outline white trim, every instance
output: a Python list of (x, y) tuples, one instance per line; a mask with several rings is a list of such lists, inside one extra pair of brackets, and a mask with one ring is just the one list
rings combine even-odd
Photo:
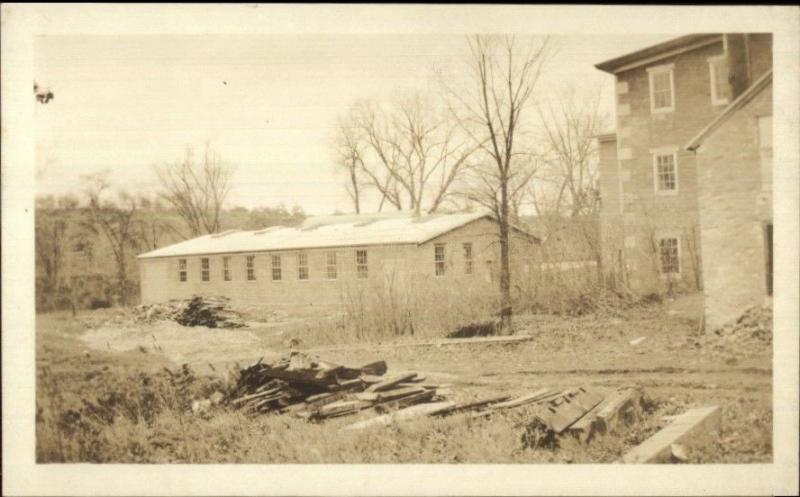
[[(652, 114), (656, 114), (674, 112), (676, 99), (674, 81), (674, 64), (665, 64), (667, 65), (654, 66), (647, 69), (649, 86), (650, 108)], [(667, 107), (655, 108), (653, 79), (654, 75), (660, 74), (663, 73), (668, 73), (670, 82), (670, 106)]]
[(715, 69), (715, 65), (725, 60), (725, 55), (716, 55), (718, 56), (709, 57), (708, 60), (709, 74), (711, 94), (711, 101), (713, 106), (719, 106), (726, 105), (730, 102), (727, 97), (720, 98), (717, 94), (717, 85)]
[(613, 70), (613, 74), (618, 74), (625, 71), (650, 64), (657, 61), (677, 55), (709, 45), (725, 41), (724, 37), (720, 36), (676, 49), (671, 51), (656, 55), (645, 59), (630, 63)]
[[(655, 149), (651, 150), (652, 158), (652, 167), (654, 191), (655, 195), (661, 195), (666, 196), (673, 195), (677, 195), (679, 191), (678, 156), (677, 151), (677, 147), (666, 147), (661, 149)], [(673, 163), (675, 178), (675, 188), (671, 190), (659, 190), (659, 184), (657, 158), (660, 156), (666, 156), (670, 154), (673, 158)]]

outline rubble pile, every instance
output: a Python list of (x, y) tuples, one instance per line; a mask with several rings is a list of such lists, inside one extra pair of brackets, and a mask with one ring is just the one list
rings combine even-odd
[(245, 323), (241, 316), (229, 307), (229, 299), (225, 297), (194, 296), (190, 299), (180, 300), (171, 300), (165, 303), (143, 304), (134, 308), (135, 319), (140, 322), (151, 323), (158, 320), (172, 320), (184, 326), (204, 326), (210, 328), (235, 328), (244, 327)]
[(732, 341), (761, 341), (769, 344), (772, 340), (773, 318), (772, 307), (751, 307), (746, 310), (737, 320), (713, 332), (716, 335)]
[(771, 348), (772, 340), (773, 319), (771, 307), (756, 307), (749, 308), (735, 320), (720, 328), (709, 332), (702, 332), (697, 335), (688, 338), (688, 344), (696, 348), (703, 349), (725, 356), (733, 357), (750, 354), (754, 351)]
[(437, 392), (438, 385), (424, 383), (425, 378), (414, 372), (386, 376), (387, 368), (385, 361), (374, 362), (358, 368), (348, 367), (313, 358), (301, 353), (295, 352), (271, 365), (260, 360), (252, 365), (240, 370), (236, 383), (226, 398), (227, 405), (259, 413), (274, 412), (291, 412), (300, 417), (312, 420), (343, 416), (374, 407), (377, 411), (402, 408), (439, 399)]

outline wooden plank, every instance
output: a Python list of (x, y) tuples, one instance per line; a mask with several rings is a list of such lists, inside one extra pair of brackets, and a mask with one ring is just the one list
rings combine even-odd
[(273, 395), (281, 390), (281, 387), (275, 387), (275, 388), (248, 395), (238, 398), (232, 401), (232, 404), (239, 404), (250, 400)]
[(612, 433), (638, 420), (641, 416), (639, 405), (641, 398), (641, 390), (628, 388), (614, 391), (571, 426), (569, 428), (570, 433), (580, 438), (582, 442), (587, 442), (599, 434)]
[(429, 416), (441, 411), (451, 408), (455, 403), (451, 401), (443, 401), (441, 402), (428, 403), (415, 405), (389, 414), (386, 414), (371, 418), (348, 425), (342, 428), (342, 430), (360, 430), (376, 426), (387, 426), (393, 423), (424, 416)]
[(618, 431), (619, 428), (631, 424), (636, 421), (641, 417), (640, 407), (641, 393), (638, 389), (626, 389), (616, 391), (606, 399), (603, 406), (598, 413), (592, 429), (598, 433), (612, 433)]
[(330, 417), (339, 414), (353, 412), (371, 406), (370, 403), (357, 400), (343, 400), (321, 406), (318, 411), (319, 415), (323, 417)]
[(549, 388), (543, 388), (530, 394), (492, 405), (492, 409), (504, 409), (516, 407), (542, 400), (546, 398), (551, 394), (557, 393), (559, 392), (554, 392)]
[(552, 400), (543, 406), (535, 416), (556, 434), (560, 434), (577, 421), (588, 412), (602, 401), (603, 397), (584, 388), (580, 388), (576, 390), (571, 390)]
[(412, 387), (402, 388), (392, 390), (377, 392), (369, 392), (371, 391), (356, 393), (355, 398), (359, 400), (373, 402), (380, 402), (404, 397), (427, 391), (423, 387), (413, 386)]
[(456, 404), (450, 409), (436, 413), (436, 415), (442, 416), (452, 414), (458, 412), (466, 411), (483, 407), (498, 403), (503, 402), (509, 399), (509, 396), (505, 395), (499, 395), (497, 396), (476, 400), (461, 402)]
[(390, 389), (400, 383), (408, 381), (416, 376), (416, 372), (410, 372), (396, 377), (388, 380), (383, 381), (379, 383), (375, 383), (366, 389), (367, 392), (373, 392), (382, 391)]
[(721, 429), (721, 409), (717, 405), (699, 408), (691, 409), (678, 417), (667, 426), (624, 455), (620, 461), (626, 463), (665, 463), (672, 461), (672, 445), (687, 447), (707, 442), (711, 438), (718, 435)]

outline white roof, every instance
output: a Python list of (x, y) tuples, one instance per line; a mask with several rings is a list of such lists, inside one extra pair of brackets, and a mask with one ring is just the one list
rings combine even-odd
[(232, 230), (216, 234), (206, 235), (164, 247), (139, 255), (139, 258), (149, 258), (227, 253), (308, 249), (334, 247), (398, 244), (420, 244), (479, 219), (492, 216), (484, 212), (461, 214), (435, 214), (415, 216), (407, 211), (390, 213), (313, 217), (308, 219), (299, 227), (276, 226), (254, 231), (244, 231)]

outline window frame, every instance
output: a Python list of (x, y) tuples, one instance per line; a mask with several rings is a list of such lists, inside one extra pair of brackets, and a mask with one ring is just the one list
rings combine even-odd
[(256, 261), (256, 255), (246, 255), (245, 260), (245, 277), (246, 281), (251, 282), (257, 282)]
[(232, 281), (232, 275), (230, 270), (230, 266), (231, 256), (222, 256), (222, 265), (223, 281), (228, 282)]
[(726, 105), (730, 102), (727, 96), (720, 97), (717, 92), (718, 88), (718, 80), (717, 82), (718, 73), (715, 66), (717, 66), (721, 63), (725, 63), (727, 60), (725, 55), (716, 55), (708, 58), (709, 71), (711, 95), (711, 102), (713, 106), (719, 106)]
[(307, 281), (310, 279), (310, 275), (308, 258), (308, 254), (305, 252), (297, 252), (297, 273), (298, 281)]
[(434, 275), (437, 277), (442, 277), (446, 276), (446, 245), (443, 243), (434, 243)]
[[(679, 191), (679, 172), (677, 147), (670, 147), (668, 148), (657, 149), (651, 150), (652, 158), (652, 168), (654, 193), (657, 195), (669, 196), (667, 195), (677, 195)], [(660, 189), (660, 179), (658, 166), (658, 158), (664, 156), (672, 156), (672, 161), (674, 173), (674, 189)]]
[[(676, 101), (674, 79), (674, 64), (666, 64), (664, 65), (654, 66), (646, 69), (648, 73), (650, 108), (652, 114), (669, 113), (674, 112)], [(667, 107), (655, 107), (654, 76), (665, 73), (669, 74), (670, 94), (670, 105)]]
[[(338, 263), (337, 252), (333, 251), (327, 251), (326, 254), (326, 280), (334, 280), (338, 279)], [(331, 264), (331, 256), (333, 256), (333, 261)]]
[[(681, 262), (682, 258), (681, 249), (681, 237), (676, 234), (665, 234), (657, 237), (658, 257), (658, 265), (659, 273), (662, 278), (680, 278), (682, 274), (682, 266)], [(677, 271), (673, 272), (664, 272), (664, 262), (662, 256), (662, 241), (667, 240), (676, 240), (676, 253)]]
[(473, 242), (463, 242), (462, 245), (464, 260), (464, 275), (472, 275), (474, 272), (474, 261)]
[(208, 257), (200, 257), (201, 267), (201, 282), (206, 283), (210, 282), (210, 275), (211, 271), (210, 258)]
[[(368, 260), (368, 254), (366, 249), (355, 249), (356, 275), (356, 279), (368, 279), (369, 275)], [(363, 262), (361, 262), (359, 256), (363, 253)], [(362, 268), (363, 270), (363, 276), (362, 273)]]
[(271, 254), (270, 257), (271, 266), (270, 264), (271, 272), (271, 281), (276, 282), (282, 282), (282, 269), (281, 254)]
[(186, 283), (188, 280), (188, 263), (186, 258), (178, 258), (178, 267), (179, 283)]

